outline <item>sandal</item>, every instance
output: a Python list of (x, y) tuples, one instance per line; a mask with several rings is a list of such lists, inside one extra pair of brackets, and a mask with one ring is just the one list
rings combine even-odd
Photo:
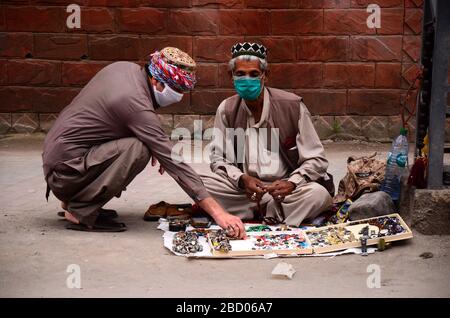
[[(111, 219), (117, 218), (118, 216), (117, 212), (114, 210), (109, 209), (105, 209), (101, 208), (99, 211), (99, 213), (98, 218)], [(60, 218), (61, 217), (65, 218), (65, 211), (59, 211), (61, 212), (57, 212), (57, 214)]]
[(117, 222), (101, 220), (97, 219), (96, 223), (91, 227), (88, 227), (87, 225), (80, 223), (79, 224), (71, 223), (71, 222), (65, 225), (66, 229), (74, 230), (78, 231), (95, 232), (123, 232), (127, 230), (126, 224)]
[(192, 214), (192, 204), (170, 204), (164, 201), (160, 201), (159, 203), (151, 205), (144, 215), (143, 219), (146, 221), (157, 221), (161, 218), (176, 217), (186, 217)]
[(145, 213), (143, 217), (144, 221), (157, 221), (161, 218), (165, 218), (166, 216), (167, 209), (169, 205), (168, 203), (164, 201), (160, 201), (159, 203), (151, 205)]
[(191, 215), (192, 215), (192, 205), (190, 204), (171, 204), (167, 209), (166, 213), (166, 217), (187, 217)]

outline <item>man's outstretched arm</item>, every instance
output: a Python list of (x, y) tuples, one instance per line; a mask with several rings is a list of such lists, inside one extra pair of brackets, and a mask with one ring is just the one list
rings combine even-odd
[(214, 219), (218, 225), (231, 231), (231, 235), (238, 237), (245, 237), (245, 231), (242, 221), (237, 217), (230, 214), (223, 209), (217, 201), (210, 196), (203, 184), (200, 178), (190, 166), (183, 162), (179, 162), (172, 159), (172, 143), (161, 127), (160, 121), (156, 113), (151, 110), (144, 110), (130, 114), (127, 124), (128, 128), (134, 133), (136, 137), (144, 143), (149, 149), (152, 154), (159, 162), (164, 169), (196, 203)]

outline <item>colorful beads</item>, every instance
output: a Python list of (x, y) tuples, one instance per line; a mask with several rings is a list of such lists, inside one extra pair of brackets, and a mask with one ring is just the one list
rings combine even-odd
[(303, 235), (299, 233), (291, 233), (289, 234), (268, 234), (253, 236), (254, 244), (253, 250), (275, 250), (298, 249), (307, 248), (307, 243)]

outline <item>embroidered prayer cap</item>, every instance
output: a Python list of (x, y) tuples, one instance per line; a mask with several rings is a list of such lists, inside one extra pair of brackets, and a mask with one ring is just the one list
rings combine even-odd
[(237, 56), (244, 55), (251, 55), (256, 56), (263, 59), (266, 59), (267, 55), (267, 49), (264, 45), (257, 43), (247, 42), (245, 42), (241, 43), (237, 43), (231, 48), (232, 58), (236, 58)]
[(188, 54), (181, 50), (177, 48), (173, 47), (166, 47), (161, 50), (161, 52), (170, 64), (177, 66), (188, 71), (194, 71), (196, 67), (196, 63), (195, 62)]
[(195, 61), (186, 53), (174, 47), (167, 47), (159, 51), (157, 51), (152, 54), (148, 67), (150, 73), (155, 79), (168, 85), (172, 88), (179, 91), (184, 92), (191, 90), (194, 88), (196, 81), (195, 71), (196, 65)]

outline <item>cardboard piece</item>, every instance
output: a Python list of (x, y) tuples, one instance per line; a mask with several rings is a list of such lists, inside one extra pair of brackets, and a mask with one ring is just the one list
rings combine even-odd
[[(219, 258), (224, 257), (254, 256), (270, 254), (283, 255), (302, 255), (327, 253), (340, 251), (348, 249), (361, 247), (360, 237), (363, 235), (360, 233), (362, 228), (369, 225), (369, 233), (376, 233), (377, 237), (367, 239), (367, 245), (377, 245), (379, 240), (382, 238), (387, 242), (409, 239), (413, 237), (411, 230), (402, 219), (399, 214), (390, 214), (387, 215), (360, 220), (333, 225), (309, 229), (305, 231), (301, 230), (281, 231), (255, 232), (247, 232), (248, 239), (244, 240), (229, 240), (232, 248), (230, 252), (224, 252), (215, 250), (210, 240), (208, 242), (211, 248), (212, 255)], [(263, 235), (277, 236), (281, 235), (292, 234), (297, 233), (305, 238), (305, 243), (303, 247), (299, 248), (279, 248), (255, 249), (256, 237)], [(311, 236), (315, 233), (320, 232), (327, 228), (344, 229), (353, 234), (354, 240), (338, 244), (320, 246), (312, 243)], [(378, 219), (385, 217), (392, 217), (397, 218), (405, 231), (397, 234), (378, 237), (379, 231), (379, 227), (369, 224), (370, 220)]]

